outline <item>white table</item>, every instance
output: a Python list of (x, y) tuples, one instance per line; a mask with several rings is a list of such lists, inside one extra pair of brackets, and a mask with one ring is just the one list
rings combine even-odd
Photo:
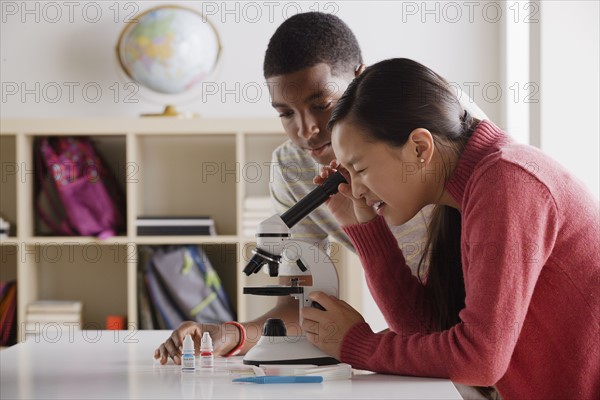
[(34, 337), (0, 352), (0, 399), (172, 399), (176, 398), (229, 399), (392, 399), (461, 399), (460, 395), (449, 380), (370, 374), (355, 375), (352, 379), (310, 384), (269, 384), (265, 385), (232, 383), (229, 369), (241, 364), (241, 357), (215, 359), (215, 370), (211, 372), (197, 371), (193, 373), (182, 373), (180, 367), (173, 364), (161, 365), (153, 360), (153, 350), (169, 335), (170, 331), (74, 331), (72, 335), (65, 333), (61, 335), (51, 334)]

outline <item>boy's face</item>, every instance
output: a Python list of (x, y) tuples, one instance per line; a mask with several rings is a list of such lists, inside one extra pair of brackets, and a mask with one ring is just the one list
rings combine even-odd
[(331, 145), (331, 133), (326, 126), (331, 116), (332, 111), (353, 77), (332, 76), (330, 65), (322, 63), (293, 73), (271, 77), (267, 79), (267, 83), (272, 101), (272, 105), (279, 114), (284, 130), (294, 144), (308, 152), (315, 161), (321, 164), (329, 164), (335, 157)]

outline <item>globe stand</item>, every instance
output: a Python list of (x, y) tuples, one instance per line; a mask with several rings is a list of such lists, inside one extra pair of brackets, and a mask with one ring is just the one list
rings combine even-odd
[(162, 113), (157, 113), (141, 114), (142, 117), (165, 117), (186, 118), (198, 118), (199, 116), (198, 114), (190, 112), (179, 113), (173, 105), (167, 105)]

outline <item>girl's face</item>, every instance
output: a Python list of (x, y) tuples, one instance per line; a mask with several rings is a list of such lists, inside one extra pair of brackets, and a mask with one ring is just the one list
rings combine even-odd
[(431, 153), (432, 148), (427, 149), (427, 145), (418, 138), (413, 138), (412, 132), (404, 147), (393, 147), (383, 142), (367, 141), (359, 126), (342, 120), (335, 125), (332, 132), (332, 144), (337, 160), (350, 173), (353, 197), (362, 198), (392, 225), (400, 225), (411, 219), (425, 206), (431, 203), (432, 194), (436, 189), (435, 180), (432, 172), (425, 173), (426, 168), (420, 159)]

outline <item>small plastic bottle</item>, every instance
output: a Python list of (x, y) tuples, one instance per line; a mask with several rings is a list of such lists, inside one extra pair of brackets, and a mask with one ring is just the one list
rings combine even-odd
[(187, 334), (184, 338), (183, 344), (182, 357), (181, 367), (183, 371), (195, 371), (196, 367), (195, 363), (194, 344), (190, 334)]
[(204, 332), (201, 340), (200, 353), (200, 369), (212, 369), (214, 366), (214, 359), (212, 339), (209, 332)]

